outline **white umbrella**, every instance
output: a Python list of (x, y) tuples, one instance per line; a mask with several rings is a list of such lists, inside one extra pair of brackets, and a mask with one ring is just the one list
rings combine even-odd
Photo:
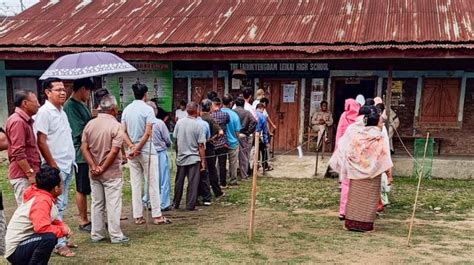
[(116, 73), (137, 71), (137, 69), (127, 62), (114, 54), (107, 52), (85, 52), (66, 55), (59, 58), (46, 70), (40, 78), (42, 80), (52, 77), (54, 77), (66, 80), (74, 80), (84, 78)]

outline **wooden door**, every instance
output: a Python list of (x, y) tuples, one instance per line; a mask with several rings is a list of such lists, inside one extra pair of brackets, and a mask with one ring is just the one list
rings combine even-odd
[[(207, 94), (208, 92), (213, 90), (213, 82), (212, 78), (192, 78), (191, 83), (192, 90), (191, 93), (191, 99), (193, 102), (200, 103), (203, 99), (207, 98)], [(219, 78), (217, 81), (217, 91), (216, 91), (221, 100), (224, 95), (224, 78)]]
[(452, 78), (426, 78), (424, 82), (421, 105), (421, 122), (430, 123), (455, 123), (457, 120), (460, 92), (461, 80)]
[[(298, 145), (299, 117), (300, 106), (299, 105), (299, 82), (295, 80), (287, 80), (269, 79), (260, 81), (260, 88), (264, 89), (270, 101), (270, 105), (266, 108), (270, 117), (277, 127), (274, 136), (274, 149), (280, 151), (285, 151), (293, 149)], [(289, 88), (294, 88), (294, 94), (290, 95), (284, 91), (285, 85), (289, 85)], [(286, 98), (286, 101), (284, 96), (291, 96)]]

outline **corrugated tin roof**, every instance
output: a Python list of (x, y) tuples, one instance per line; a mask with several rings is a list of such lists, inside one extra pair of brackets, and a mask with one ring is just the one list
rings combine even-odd
[(328, 48), (332, 45), (340, 45), (346, 49), (355, 45), (419, 45), (440, 43), (463, 46), (474, 41), (474, 0), (193, 0), (43, 0), (20, 14), (5, 21), (0, 27), (0, 46), (11, 46), (32, 47), (37, 46), (58, 47), (91, 46), (128, 47), (151, 46), (159, 48), (179, 46), (183, 47), (204, 46), (212, 47), (233, 46), (280, 45), (284, 46), (295, 45), (324, 47)]

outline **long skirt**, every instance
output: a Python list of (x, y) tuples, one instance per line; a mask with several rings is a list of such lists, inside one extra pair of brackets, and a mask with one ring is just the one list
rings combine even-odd
[(346, 209), (345, 227), (349, 230), (362, 232), (371, 231), (374, 229), (374, 221), (376, 217), (376, 212), (381, 190), (381, 176), (375, 177), (377, 178), (360, 180), (350, 180), (348, 199)]

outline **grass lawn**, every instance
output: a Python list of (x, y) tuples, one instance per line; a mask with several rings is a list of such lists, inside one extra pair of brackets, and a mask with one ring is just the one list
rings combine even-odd
[[(130, 185), (124, 185), (124, 213), (131, 217), (121, 224), (124, 233), (132, 239), (129, 245), (112, 245), (108, 243), (91, 244), (89, 235), (77, 231), (77, 212), (73, 198), (74, 186), (70, 191), (70, 204), (64, 220), (76, 231), (72, 239), (81, 246), (76, 251), (77, 257), (67, 259), (53, 256), (51, 264), (97, 264), (116, 263), (120, 264), (179, 263), (279, 263), (284, 264), (311, 263), (443, 263), (474, 264), (474, 182), (457, 180), (423, 180), (411, 247), (405, 246), (409, 220), (416, 187), (416, 180), (408, 178), (396, 178), (390, 197), (392, 204), (376, 222), (376, 232), (366, 234), (343, 231), (341, 222), (337, 219), (338, 193), (336, 180), (323, 179), (273, 179), (261, 177), (258, 182), (256, 221), (256, 233), (252, 242), (247, 240), (250, 182), (244, 182), (236, 189), (228, 190), (225, 200), (197, 212), (173, 211), (165, 214), (174, 221), (172, 225), (166, 226), (149, 225), (147, 232), (143, 226), (134, 225), (131, 216)], [(6, 207), (5, 213), (8, 219), (14, 210), (15, 204), (11, 188), (6, 179), (6, 166), (0, 166), (0, 183)]]

